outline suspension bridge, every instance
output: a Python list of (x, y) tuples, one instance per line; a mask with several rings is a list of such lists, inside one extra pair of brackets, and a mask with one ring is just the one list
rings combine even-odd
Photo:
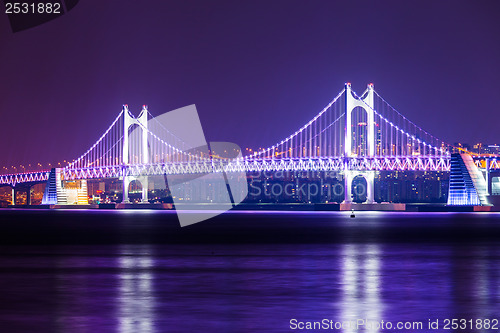
[[(148, 176), (269, 171), (334, 171), (344, 174), (345, 190), (344, 202), (350, 202), (352, 197), (352, 182), (355, 177), (362, 176), (367, 182), (367, 203), (374, 203), (374, 175), (380, 171), (436, 171), (451, 172), (449, 204), (487, 204), (487, 200), (481, 199), (491, 191), (491, 185), (487, 185), (490, 170), (500, 170), (500, 162), (496, 158), (462, 157), (455, 161), (451, 153), (451, 146), (422, 129), (399, 112), (375, 91), (373, 84), (369, 84), (361, 95), (357, 95), (348, 84), (312, 119), (289, 136), (269, 147), (245, 155), (237, 146), (231, 156), (206, 145), (197, 146), (187, 142), (184, 138), (151, 114), (145, 105), (138, 117), (134, 117), (126, 105), (99, 139), (85, 152), (65, 167), (42, 171), (0, 175), (0, 186), (11, 186), (14, 198), (16, 188), (28, 188), (35, 184), (46, 183), (43, 204), (63, 204), (73, 202), (85, 203), (87, 199), (86, 180), (117, 178), (123, 181), (123, 202), (129, 202), (128, 190), (130, 182), (136, 180), (142, 182), (142, 201), (148, 201)], [(481, 181), (477, 170), (487, 170), (487, 175), (483, 172)], [(65, 186), (69, 181), (76, 186)], [(73, 198), (69, 198), (71, 190)]]

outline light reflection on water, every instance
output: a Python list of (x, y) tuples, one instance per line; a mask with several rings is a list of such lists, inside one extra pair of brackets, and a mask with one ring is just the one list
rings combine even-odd
[(145, 245), (134, 247), (125, 245), (121, 246), (118, 259), (121, 272), (118, 277), (119, 279), (119, 294), (118, 299), (119, 309), (118, 313), (120, 333), (133, 333), (138, 332), (151, 333), (155, 332), (153, 324), (154, 320), (154, 297), (153, 282), (154, 276), (152, 272), (153, 267), (153, 263), (151, 251), (151, 246)]
[[(342, 280), (343, 300), (340, 318), (338, 318), (338, 322), (345, 323), (349, 322), (356, 323), (360, 319), (366, 322), (380, 322), (382, 319), (382, 305), (380, 301), (380, 283), (379, 279), (380, 273), (380, 255), (379, 245), (372, 244), (368, 245), (352, 244), (344, 244), (342, 250)], [(357, 326), (351, 325), (346, 325), (343, 332), (354, 332), (358, 331)], [(378, 332), (377, 326), (373, 326), (372, 332)]]
[[(290, 319), (306, 321), (320, 321), (325, 318), (337, 321), (364, 319), (375, 321), (422, 321), (426, 326), (428, 319), (463, 318), (494, 318), (500, 305), (500, 249), (499, 245), (471, 244), (418, 244), (255, 244), (249, 245), (156, 245), (11, 247), (0, 255), (2, 296), (0, 321), (6, 332), (161, 332), (165, 331), (188, 332), (222, 332), (289, 331)], [(341, 331), (346, 332), (366, 331), (376, 332), (384, 330), (357, 330), (351, 327)]]
[[(176, 245), (68, 246), (53, 248), (18, 248), (9, 250), (17, 255), (1, 256), (3, 269), (0, 277), (4, 299), (0, 316), (3, 326), (21, 332), (32, 332), (35, 326), (39, 332), (161, 332), (167, 330), (186, 332), (197, 330), (224, 332), (288, 331), (291, 318), (304, 321), (319, 321), (325, 318), (340, 321), (363, 319), (373, 321), (422, 321), (425, 325), (429, 319), (462, 318), (490, 318), (496, 316), (499, 304), (499, 247), (495, 245), (432, 245), (424, 246), (389, 244), (283, 245)], [(348, 328), (344, 332), (367, 331), (383, 331)], [(38, 255), (23, 255), (24, 250)], [(44, 306), (48, 299), (50, 306)]]

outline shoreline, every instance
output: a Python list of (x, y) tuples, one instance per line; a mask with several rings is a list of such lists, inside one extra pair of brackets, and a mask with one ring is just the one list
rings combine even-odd
[[(257, 204), (249, 203), (241, 203), (232, 208), (233, 211), (302, 211), (306, 212), (313, 211), (371, 211), (394, 212), (500, 212), (500, 206), (449, 206), (445, 204), (433, 203), (430, 204), (426, 203), (419, 204), (415, 203), (375, 203), (371, 204), (363, 203), (312, 203), (308, 204), (300, 203), (285, 203), (281, 204), (271, 203), (261, 203)], [(66, 209), (73, 210), (97, 210), (101, 209), (134, 210), (170, 210), (175, 211), (175, 207), (173, 204), (131, 203), (113, 203), (109, 204), (69, 205), (10, 205), (6, 207), (1, 207), (2, 210), (19, 209), (34, 210), (32, 209), (42, 210), (46, 209), (51, 210)], [(207, 204), (199, 204), (200, 209), (217, 210), (215, 205)], [(178, 208), (182, 208), (183, 205), (176, 204)]]

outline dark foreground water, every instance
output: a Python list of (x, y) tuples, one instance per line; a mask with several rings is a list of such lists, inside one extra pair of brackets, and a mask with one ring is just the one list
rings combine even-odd
[(349, 219), (350, 212), (316, 212), (292, 213), (234, 212), (185, 228), (179, 228), (174, 213), (161, 211), (42, 211), (0, 210), (0, 332), (312, 332), (498, 332), (500, 328), (500, 213), (357, 213), (356, 219)]

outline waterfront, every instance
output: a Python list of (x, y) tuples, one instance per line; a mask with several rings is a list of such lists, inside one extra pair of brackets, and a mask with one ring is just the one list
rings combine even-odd
[[(354, 220), (346, 212), (229, 212), (220, 217), (185, 228), (178, 227), (174, 213), (161, 211), (40, 211), (1, 210), (0, 282), (2, 286), (0, 322), (4, 330), (10, 332), (256, 332), (290, 332), (290, 319), (306, 322), (326, 319), (337, 321), (364, 319), (389, 322), (423, 322), (425, 329), (429, 319), (440, 320), (440, 332), (445, 318), (494, 319), (500, 302), (500, 248), (498, 242), (500, 231), (500, 213), (401, 213), (359, 212)], [(355, 332), (354, 328), (333, 331)]]

